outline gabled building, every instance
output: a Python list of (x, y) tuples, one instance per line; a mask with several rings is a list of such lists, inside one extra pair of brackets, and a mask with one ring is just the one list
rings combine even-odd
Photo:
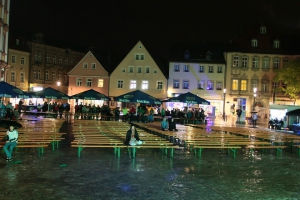
[(29, 83), (28, 79), (29, 75), (30, 59), (30, 50), (27, 44), (27, 40), (25, 38), (19, 37), (10, 36), (9, 41), (9, 46), (8, 63), (10, 67), (7, 72), (7, 77), (6, 81), (10, 84), (15, 86), (24, 91), (28, 91), (29, 89)]
[(110, 76), (109, 92), (109, 96), (113, 97), (117, 96), (136, 90), (140, 90), (153, 96), (160, 99), (165, 99), (167, 95), (167, 77), (164, 71), (168, 67), (166, 62), (159, 58), (156, 54), (145, 47), (140, 40), (117, 66)]
[(9, 69), (8, 58), (8, 46), (9, 30), (9, 26), (10, 6), (10, 0), (6, 0), (4, 1), (0, 1), (0, 81), (5, 81), (7, 80), (6, 75), (7, 77), (7, 70)]
[[(286, 36), (275, 30), (263, 23), (261, 24), (256, 24), (237, 37), (231, 44), (224, 54), (226, 61), (227, 68), (226, 77), (226, 100), (228, 103), (225, 108), (226, 114), (232, 114), (231, 110), (235, 110), (240, 107), (243, 111), (242, 120), (244, 120), (246, 116), (251, 116), (251, 111), (257, 111), (259, 116), (262, 118), (269, 118), (269, 108), (270, 104), (288, 104), (293, 103), (284, 94), (276, 90), (281, 83), (277, 83), (273, 81), (277, 69), (281, 68), (291, 60), (300, 58), (299, 46), (297, 47), (297, 40), (291, 36)], [(254, 92), (254, 88), (257, 88), (256, 92)]]
[(176, 96), (185, 93), (190, 92), (198, 96), (207, 100), (211, 103), (210, 109), (207, 108), (207, 112), (210, 116), (214, 116), (222, 112), (223, 104), (223, 91), (225, 82), (224, 78), (225, 72), (225, 60), (223, 54), (226, 45), (222, 44), (211, 44), (204, 43), (200, 44), (178, 44), (171, 46), (170, 55), (171, 59), (169, 63), (168, 95), (168, 98)]
[(95, 90), (103, 94), (108, 95), (109, 81), (109, 75), (105, 68), (102, 65), (95, 55), (90, 50), (77, 64), (68, 74), (69, 78), (69, 80), (68, 95), (72, 95), (91, 89)]

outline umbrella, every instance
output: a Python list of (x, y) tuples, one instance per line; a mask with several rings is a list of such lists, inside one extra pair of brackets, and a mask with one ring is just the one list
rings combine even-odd
[(49, 87), (47, 88), (46, 88), (40, 91), (35, 92), (29, 96), (32, 98), (38, 98), (55, 99), (69, 99), (69, 96), (66, 94), (50, 87)]
[(137, 90), (132, 92), (131, 92), (121, 95), (117, 97), (114, 97), (114, 100), (120, 102), (134, 102), (139, 103), (152, 104), (161, 104), (161, 101), (158, 99), (150, 95), (139, 90)]
[(210, 105), (210, 102), (196, 95), (189, 92), (186, 93), (178, 95), (180, 96), (170, 98), (167, 100), (165, 101), (168, 102), (181, 102), (191, 104), (201, 104)]
[(109, 97), (99, 92), (92, 89), (85, 91), (74, 95), (69, 97), (72, 99), (76, 99), (93, 100), (100, 100), (109, 101), (110, 99)]
[(29, 98), (29, 94), (25, 92), (24, 92), (16, 87), (13, 86), (3, 81), (1, 81), (0, 84), (0, 97), (14, 98), (18, 97), (16, 98)]

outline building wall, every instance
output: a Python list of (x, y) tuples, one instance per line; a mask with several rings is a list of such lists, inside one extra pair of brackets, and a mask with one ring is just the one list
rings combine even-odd
[(28, 80), (28, 76), (30, 63), (30, 54), (31, 53), (22, 51), (11, 49), (9, 49), (9, 57), (8, 62), (10, 66), (10, 67), (7, 72), (7, 83), (8, 83), (15, 86), (24, 91), (28, 91), (28, 85), (29, 87)]
[(8, 62), (8, 43), (9, 31), (8, 33), (9, 28), (10, 2), (10, 0), (5, 0), (7, 1), (2, 1), (0, 8), (0, 52), (1, 59), (0, 60), (0, 81), (6, 81), (6, 77), (7, 71), (9, 67)]
[[(161, 99), (165, 99), (167, 95), (167, 80), (162, 72), (147, 50), (140, 41), (134, 47), (112, 73), (110, 76), (109, 92), (109, 96), (113, 97), (117, 96), (136, 90), (140, 90), (157, 98)], [(142, 85), (143, 81), (148, 81), (148, 89), (143, 89)], [(131, 81), (136, 81), (136, 88), (130, 88)], [(157, 90), (158, 82), (162, 82), (162, 88)], [(123, 81), (123, 87), (118, 86), (118, 81)], [(136, 56), (140, 56), (143, 55), (144, 59), (139, 58), (139, 60), (136, 59)], [(142, 70), (139, 73), (139, 68)], [(147, 69), (150, 69), (148, 74)], [(132, 68), (132, 71), (129, 70)]]

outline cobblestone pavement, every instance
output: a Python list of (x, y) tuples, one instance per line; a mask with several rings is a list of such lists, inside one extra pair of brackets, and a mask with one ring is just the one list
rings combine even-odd
[[(115, 158), (112, 149), (99, 149), (91, 148), (83, 149), (80, 160), (77, 156), (77, 149), (70, 147), (69, 142), (73, 135), (69, 133), (59, 149), (52, 152), (51, 147), (47, 148), (43, 156), (39, 158), (36, 150), (30, 149), (17, 149), (13, 154), (14, 160), (10, 163), (5, 162), (4, 151), (0, 161), (1, 185), (0, 199), (27, 199), (103, 199), (167, 199), (229, 199), (300, 199), (300, 174), (299, 170), (300, 160), (295, 151), (287, 150), (283, 152), (283, 156), (276, 157), (276, 151), (270, 150), (264, 152), (256, 151), (252, 154), (245, 150), (239, 150), (236, 159), (232, 158), (223, 150), (203, 150), (201, 160), (187, 150), (179, 149), (175, 151), (175, 158), (171, 159), (155, 149), (138, 149), (136, 159), (131, 158), (127, 150), (123, 149), (120, 158)], [(67, 125), (60, 130), (64, 131), (69, 130)]]

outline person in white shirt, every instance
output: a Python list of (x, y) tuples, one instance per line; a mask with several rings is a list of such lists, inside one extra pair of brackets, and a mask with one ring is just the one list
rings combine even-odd
[(12, 160), (12, 153), (14, 148), (17, 144), (18, 140), (18, 134), (17, 130), (14, 130), (14, 126), (10, 126), (8, 131), (6, 132), (7, 138), (7, 140), (3, 148), (5, 152), (7, 157), (6, 160), (8, 162)]

